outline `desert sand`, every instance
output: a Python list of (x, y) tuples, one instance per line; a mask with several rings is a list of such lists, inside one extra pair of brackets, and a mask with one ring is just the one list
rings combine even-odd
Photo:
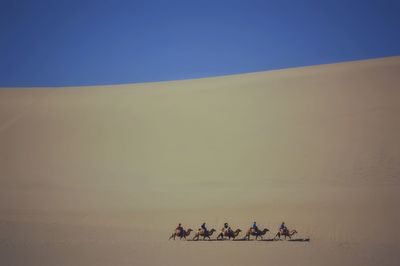
[[(65, 88), (0, 88), (0, 260), (3, 265), (246, 265), (400, 265), (400, 56), (377, 59), (192, 80), (121, 85)], [(167, 241), (178, 221), (188, 228), (197, 229), (203, 221), (211, 228), (220, 229), (226, 221), (234, 228), (248, 229), (255, 219), (260, 227), (270, 229), (266, 236), (273, 237), (282, 221), (300, 233), (296, 237), (309, 237), (311, 242), (213, 241)]]

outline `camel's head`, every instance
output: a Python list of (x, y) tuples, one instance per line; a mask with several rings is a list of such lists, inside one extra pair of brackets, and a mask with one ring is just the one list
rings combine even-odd
[(189, 233), (193, 231), (193, 229), (189, 228), (187, 231), (187, 233)]
[(264, 234), (270, 230), (266, 228), (265, 227), (263, 231), (262, 231)]
[(242, 230), (241, 229), (237, 229), (236, 232), (240, 233)]
[(298, 232), (295, 230), (293, 230), (293, 234), (297, 234)]
[(213, 227), (210, 231), (210, 233), (212, 233), (216, 231)]

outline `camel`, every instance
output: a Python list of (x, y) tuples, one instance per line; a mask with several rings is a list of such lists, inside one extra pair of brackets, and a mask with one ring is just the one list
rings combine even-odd
[(220, 234), (217, 236), (217, 240), (220, 239), (224, 240), (224, 237), (228, 237), (230, 239), (234, 239), (238, 236), (241, 231), (241, 229), (238, 229), (234, 231), (232, 230), (222, 230)]
[(255, 236), (257, 241), (258, 237), (262, 237), (260, 238), (263, 239), (263, 235), (264, 235), (270, 230), (266, 228), (265, 227), (262, 231), (258, 230), (256, 231), (252, 229), (254, 228), (250, 228), (247, 232), (245, 237), (244, 238), (244, 239), (250, 240), (250, 235)]
[(193, 240), (199, 240), (199, 237), (202, 236), (204, 241), (205, 239), (206, 238), (211, 239), (210, 236), (216, 231), (214, 228), (210, 230), (205, 232), (203, 229), (200, 229), (198, 230), (193, 238)]
[(175, 237), (180, 237), (181, 240), (182, 238), (186, 239), (186, 237), (190, 235), (190, 233), (194, 230), (190, 229), (187, 229), (189, 230), (183, 230), (182, 234), (180, 231), (181, 230), (175, 230), (175, 232), (170, 236), (169, 241), (172, 237), (175, 241)]
[(275, 235), (274, 240), (276, 240), (277, 236), (280, 241), (281, 236), (284, 236), (286, 241), (286, 237), (289, 237), (290, 240), (291, 238), (294, 234), (299, 233), (295, 230), (279, 230), (277, 234)]

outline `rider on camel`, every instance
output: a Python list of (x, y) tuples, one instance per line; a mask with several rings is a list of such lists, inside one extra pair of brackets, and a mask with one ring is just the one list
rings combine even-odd
[(288, 233), (288, 229), (285, 224), (285, 222), (282, 222), (281, 227), (280, 225), (280, 230), (283, 235), (284, 233), (284, 235)]
[(253, 232), (258, 232), (259, 231), (257, 226), (256, 221), (254, 221), (252, 226), (251, 229)]
[(227, 232), (230, 227), (229, 227), (228, 223), (224, 223), (224, 226), (222, 230), (225, 232)]
[(206, 227), (206, 223), (205, 222), (201, 225), (201, 229), (204, 231), (204, 235), (207, 235), (208, 231), (208, 229)]
[(176, 228), (176, 230), (177, 234), (179, 231), (179, 234), (178, 234), (181, 238), (184, 231), (183, 227), (182, 226), (180, 222)]

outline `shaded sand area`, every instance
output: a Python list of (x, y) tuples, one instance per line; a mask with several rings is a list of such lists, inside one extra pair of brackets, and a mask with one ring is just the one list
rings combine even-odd
[[(45, 89), (0, 89), (0, 258), (3, 265), (245, 265), (400, 265), (400, 56), (379, 59), (194, 80), (127, 85)], [(226, 221), (234, 228), (247, 229), (253, 221), (271, 230), (266, 237), (272, 237), (282, 220), (292, 229), (299, 231), (298, 237), (310, 237), (311, 242), (243, 242), (167, 241), (178, 221), (196, 230), (203, 221), (219, 230)]]

